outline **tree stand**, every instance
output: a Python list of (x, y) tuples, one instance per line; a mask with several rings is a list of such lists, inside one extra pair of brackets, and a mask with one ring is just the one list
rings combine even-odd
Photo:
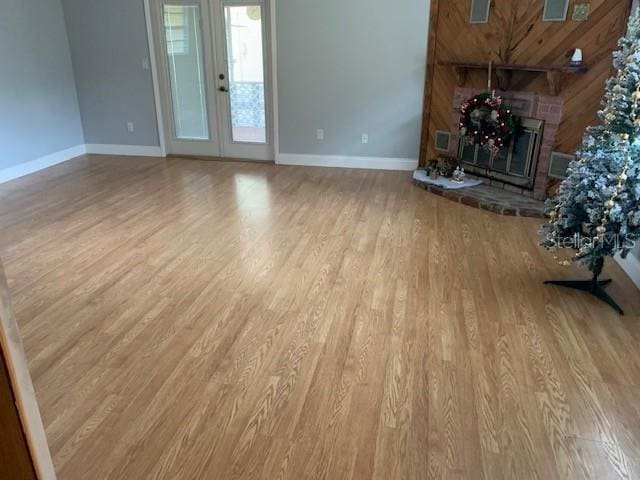
[(604, 264), (604, 258), (599, 258), (595, 263), (591, 269), (594, 273), (592, 280), (560, 281), (544, 281), (545, 284), (555, 285), (579, 290), (587, 292), (595, 296), (609, 305), (617, 311), (620, 315), (624, 315), (624, 311), (622, 309), (607, 293), (603, 287), (611, 283), (612, 279), (602, 280), (597, 280), (602, 271)]

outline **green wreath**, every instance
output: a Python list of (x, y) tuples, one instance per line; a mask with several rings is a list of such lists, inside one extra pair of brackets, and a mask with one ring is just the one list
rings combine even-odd
[(460, 135), (466, 138), (469, 144), (476, 144), (490, 151), (492, 156), (496, 156), (502, 148), (509, 145), (509, 141), (515, 135), (517, 127), (517, 121), (509, 108), (503, 104), (502, 98), (493, 93), (485, 92), (469, 99), (460, 105)]

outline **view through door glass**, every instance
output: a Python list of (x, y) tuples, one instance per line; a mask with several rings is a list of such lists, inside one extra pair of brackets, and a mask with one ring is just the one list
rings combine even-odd
[(263, 43), (262, 7), (257, 5), (253, 6), (224, 6), (225, 32), (227, 62), (229, 71), (230, 109), (233, 141), (241, 143), (267, 143), (266, 126), (264, 72)]
[(203, 57), (201, 23), (201, 13), (198, 5), (176, 5), (164, 4), (163, 13), (167, 58), (168, 62), (174, 127), (176, 139), (209, 140), (209, 129), (207, 111), (206, 90)]

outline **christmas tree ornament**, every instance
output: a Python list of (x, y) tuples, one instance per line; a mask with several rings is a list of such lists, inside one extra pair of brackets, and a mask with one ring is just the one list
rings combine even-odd
[[(577, 263), (588, 267), (592, 274), (592, 279), (587, 281), (554, 281), (546, 283), (582, 290), (590, 293), (607, 303), (623, 315), (622, 310), (604, 289), (611, 280), (599, 280), (606, 258), (620, 254), (623, 258), (627, 256), (640, 236), (640, 8), (630, 20), (627, 35), (619, 40), (619, 48), (613, 55), (617, 74), (608, 81), (599, 116), (602, 124), (595, 127), (588, 127), (576, 160), (570, 164), (567, 176), (558, 189), (557, 196), (547, 202), (548, 223), (540, 227), (544, 238), (541, 244), (551, 252), (560, 265), (569, 266)], [(560, 258), (556, 252), (560, 249), (572, 249), (576, 252), (571, 260)]]

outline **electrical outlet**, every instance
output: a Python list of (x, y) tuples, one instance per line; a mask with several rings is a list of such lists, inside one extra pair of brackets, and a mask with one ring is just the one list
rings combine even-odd
[(134, 132), (134, 123), (132, 122), (128, 122), (127, 125), (127, 129), (130, 133)]
[(369, 140), (369, 138), (368, 134), (364, 133), (363, 135), (362, 133), (362, 144), (368, 144)]
[(318, 129), (317, 132), (317, 139), (320, 140), (324, 140), (325, 136), (325, 132), (324, 129)]

